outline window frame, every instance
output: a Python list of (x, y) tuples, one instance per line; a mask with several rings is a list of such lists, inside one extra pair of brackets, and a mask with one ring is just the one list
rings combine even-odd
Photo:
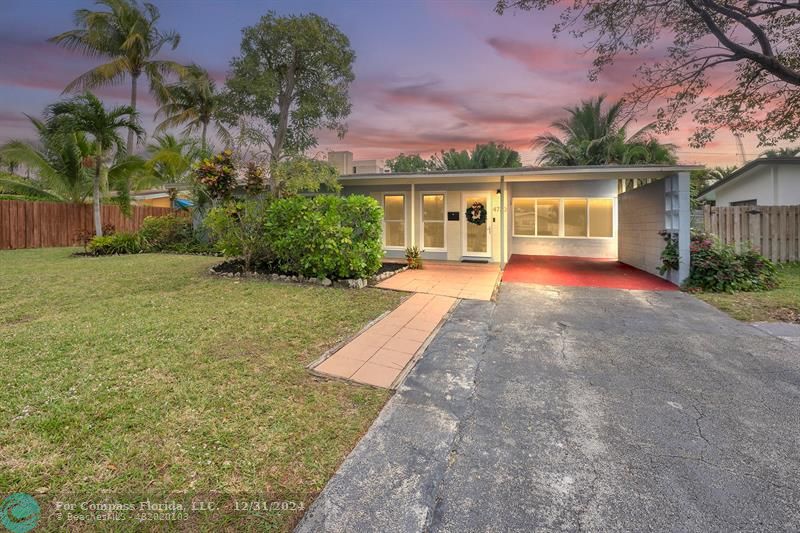
[[(419, 212), (420, 248), (425, 251), (440, 252), (447, 252), (447, 195), (446, 191), (421, 191), (419, 194)], [(425, 236), (424, 227), (425, 222), (424, 213), (424, 196), (443, 196), (443, 216), (442, 220), (443, 232), (443, 239), (444, 247), (440, 248), (426, 247), (424, 241)]]
[[(407, 202), (408, 198), (408, 193), (404, 191), (390, 192), (381, 192), (381, 206), (384, 212), (382, 219), (382, 242), (384, 250), (406, 250), (408, 243), (408, 206)], [(386, 244), (386, 220), (385, 199), (388, 196), (403, 196), (403, 246), (390, 246)], [(391, 219), (388, 222), (396, 222), (399, 220)]]
[[(611, 196), (599, 196), (591, 197), (577, 196), (563, 197), (545, 196), (541, 197), (521, 196), (512, 196), (511, 221), (511, 236), (515, 238), (538, 239), (569, 239), (612, 240), (616, 238), (617, 234), (617, 229), (614, 223), (616, 212), (616, 198)], [(565, 200), (586, 200), (586, 222), (587, 236), (565, 236), (564, 205)], [(590, 211), (590, 201), (599, 199), (611, 200), (612, 233), (611, 236), (591, 236), (590, 231), (591, 226)], [(559, 200), (559, 235), (538, 235), (538, 199), (549, 200)], [(534, 229), (535, 235), (525, 235), (516, 233), (516, 226), (514, 214), (514, 205), (517, 200), (534, 200)]]

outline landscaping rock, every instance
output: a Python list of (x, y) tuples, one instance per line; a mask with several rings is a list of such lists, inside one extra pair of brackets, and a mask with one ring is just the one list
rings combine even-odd
[(328, 286), (332, 285), (332, 281), (328, 278), (323, 278), (321, 282), (322, 285), (327, 287)]

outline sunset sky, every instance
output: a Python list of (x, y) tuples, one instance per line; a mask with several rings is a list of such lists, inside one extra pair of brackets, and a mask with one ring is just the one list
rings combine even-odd
[[(254, 24), (270, 8), (281, 14), (315, 12), (332, 20), (349, 38), (357, 56), (351, 95), (354, 110), (348, 120), (349, 130), (343, 141), (323, 132), (317, 151), (351, 150), (357, 159), (392, 157), (401, 152), (429, 154), (443, 148), (461, 148), (491, 140), (502, 141), (521, 151), (524, 164), (535, 164), (536, 153), (530, 150), (530, 140), (563, 114), (562, 108), (603, 92), (617, 98), (628, 89), (635, 60), (625, 59), (592, 84), (586, 77), (590, 57), (582, 54), (582, 44), (564, 35), (554, 40), (550, 31), (559, 11), (493, 14), (494, 1), (353, 1), (155, 0), (162, 13), (161, 28), (177, 30), (183, 38), (178, 48), (161, 55), (182, 62), (196, 62), (208, 69), (222, 84), (231, 57), (238, 55), (242, 27)], [(0, 22), (0, 140), (35, 137), (23, 113), (39, 115), (44, 107), (58, 99), (66, 83), (100, 62), (46, 43), (47, 38), (72, 27), (72, 11), (94, 5), (88, 0), (0, 0), (4, 15)], [(678, 157), (684, 162), (731, 165), (738, 162), (734, 137), (725, 132), (703, 150), (689, 149), (687, 141), (692, 122), (684, 120), (681, 129), (663, 140), (679, 145)], [(122, 85), (97, 91), (107, 102), (124, 103), (129, 99), (128, 79)], [(151, 98), (142, 91), (139, 104), (146, 126), (151, 129), (155, 108)], [(751, 159), (761, 151), (752, 140), (745, 139), (746, 152)]]

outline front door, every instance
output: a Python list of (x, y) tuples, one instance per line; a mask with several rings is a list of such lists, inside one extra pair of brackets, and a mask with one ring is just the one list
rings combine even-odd
[[(491, 195), (487, 192), (462, 193), (462, 213), (466, 213), (462, 225), (462, 230), (463, 237), (462, 241), (463, 251), (462, 255), (469, 257), (491, 257), (491, 203), (490, 205)], [(476, 224), (467, 220), (466, 211), (473, 206), (476, 202), (482, 204), (486, 210), (486, 219), (484, 223), (480, 224)]]

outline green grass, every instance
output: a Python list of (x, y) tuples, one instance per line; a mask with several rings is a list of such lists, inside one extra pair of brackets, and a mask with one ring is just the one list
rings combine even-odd
[[(389, 398), (386, 391), (316, 378), (303, 367), (326, 349), (400, 301), (400, 294), (372, 289), (358, 291), (214, 278), (206, 272), (219, 258), (157, 254), (93, 258), (70, 257), (71, 249), (0, 251), (0, 437), (0, 494), (19, 491), (35, 494), (42, 505), (44, 523), (37, 530), (63, 529), (51, 512), (50, 501), (161, 501), (170, 493), (176, 501), (211, 500), (225, 506), (220, 511), (191, 513), (188, 521), (145, 523), (146, 530), (239, 531), (288, 530), (299, 517), (300, 511), (260, 512), (235, 511), (232, 501), (296, 501), (307, 507)], [(127, 522), (71, 525), (77, 530), (142, 530), (142, 524)]]
[(728, 313), (736, 319), (749, 322), (758, 321), (783, 321), (800, 323), (800, 263), (789, 263), (778, 267), (780, 283), (779, 288), (769, 291), (759, 292), (745, 292), (730, 294), (701, 293), (696, 295), (701, 299)]

